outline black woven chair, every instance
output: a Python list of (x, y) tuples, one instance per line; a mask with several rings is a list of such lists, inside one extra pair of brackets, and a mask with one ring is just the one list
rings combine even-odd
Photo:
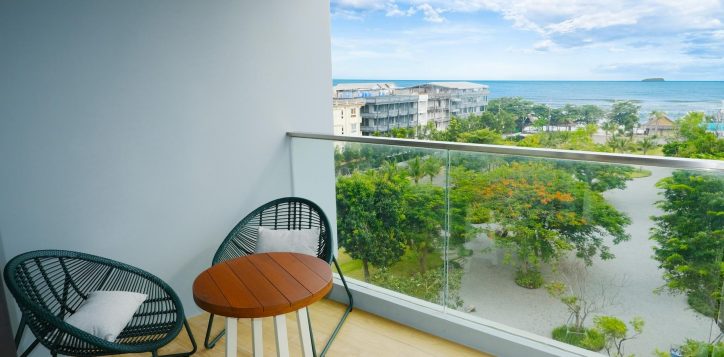
[[(258, 236), (258, 227), (264, 227), (270, 229), (282, 229), (286, 230), (320, 228), (320, 233), (317, 257), (329, 263), (334, 263), (348, 296), (349, 303), (343, 315), (319, 356), (325, 355), (353, 307), (353, 298), (337, 261), (332, 251), (332, 238), (329, 221), (320, 207), (313, 202), (303, 198), (293, 197), (286, 197), (269, 202), (256, 209), (241, 220), (231, 231), (218, 249), (212, 261), (212, 265), (241, 256), (249, 255), (254, 253)], [(220, 338), (224, 335), (225, 331), (221, 331), (217, 336), (210, 340), (211, 331), (214, 317), (213, 313), (209, 318), (204, 344), (206, 348), (213, 348)], [(316, 356), (316, 349), (313, 343), (313, 351)]]
[[(22, 254), (7, 262), (3, 278), (23, 313), (15, 339), (18, 347), (26, 326), (30, 328), (36, 339), (21, 356), (27, 356), (40, 342), (49, 349), (52, 355), (93, 356), (127, 353), (149, 352), (158, 357), (158, 349), (172, 341), (185, 326), (193, 347), (191, 351), (167, 356), (188, 356), (195, 353), (197, 347), (178, 296), (169, 286), (156, 276), (137, 268), (105, 258), (82, 253), (58, 250), (41, 250)], [(114, 343), (110, 342), (80, 330), (64, 321), (87, 299), (89, 293), (97, 290), (116, 290), (137, 292), (149, 295)]]

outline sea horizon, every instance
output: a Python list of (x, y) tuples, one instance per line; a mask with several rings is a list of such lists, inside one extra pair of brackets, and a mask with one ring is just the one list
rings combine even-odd
[(369, 83), (376, 82), (393, 83), (398, 87), (407, 87), (429, 82), (452, 81), (464, 81), (488, 85), (490, 92), (489, 99), (505, 97), (520, 97), (538, 103), (546, 104), (558, 108), (566, 104), (579, 105), (592, 104), (607, 109), (616, 101), (629, 100), (641, 105), (640, 116), (643, 121), (653, 111), (662, 111), (674, 120), (693, 111), (713, 115), (724, 109), (724, 81), (701, 81), (697, 80), (681, 81), (605, 80), (441, 80), (341, 79), (333, 79), (333, 85), (344, 83)]

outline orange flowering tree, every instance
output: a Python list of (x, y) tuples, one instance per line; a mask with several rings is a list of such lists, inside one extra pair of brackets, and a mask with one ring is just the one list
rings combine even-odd
[[(629, 240), (629, 236), (623, 228), (630, 223), (630, 219), (607, 202), (602, 195), (584, 182), (578, 181), (569, 171), (558, 169), (552, 165), (534, 162), (520, 163), (514, 162), (480, 174), (476, 186), (476, 200), (489, 211), (489, 222), (496, 232), (492, 237), (497, 245), (507, 249), (517, 262), (518, 276), (524, 277), (537, 272), (541, 263), (555, 262), (568, 252), (573, 252), (589, 265), (597, 255), (602, 259), (610, 259), (614, 257), (607, 244), (609, 240), (614, 244)], [(539, 287), (543, 279), (538, 283), (520, 284), (529, 287)]]

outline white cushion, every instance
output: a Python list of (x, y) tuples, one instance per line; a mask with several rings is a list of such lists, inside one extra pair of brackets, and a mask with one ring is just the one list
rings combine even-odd
[(291, 230), (275, 230), (259, 227), (259, 233), (255, 251), (256, 253), (271, 252), (293, 252), (307, 254), (313, 256), (317, 256), (317, 252), (319, 244), (320, 229), (317, 227), (309, 229)]
[(77, 309), (75, 313), (68, 317), (65, 321), (69, 324), (102, 339), (113, 342), (133, 317), (134, 314), (146, 299), (148, 295), (134, 292), (118, 291), (94, 291), (88, 294), (88, 299)]

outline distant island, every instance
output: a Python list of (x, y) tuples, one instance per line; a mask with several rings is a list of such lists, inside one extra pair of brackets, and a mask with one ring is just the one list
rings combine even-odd
[(661, 82), (665, 81), (664, 78), (657, 77), (655, 78), (647, 78), (642, 80), (642, 82)]

